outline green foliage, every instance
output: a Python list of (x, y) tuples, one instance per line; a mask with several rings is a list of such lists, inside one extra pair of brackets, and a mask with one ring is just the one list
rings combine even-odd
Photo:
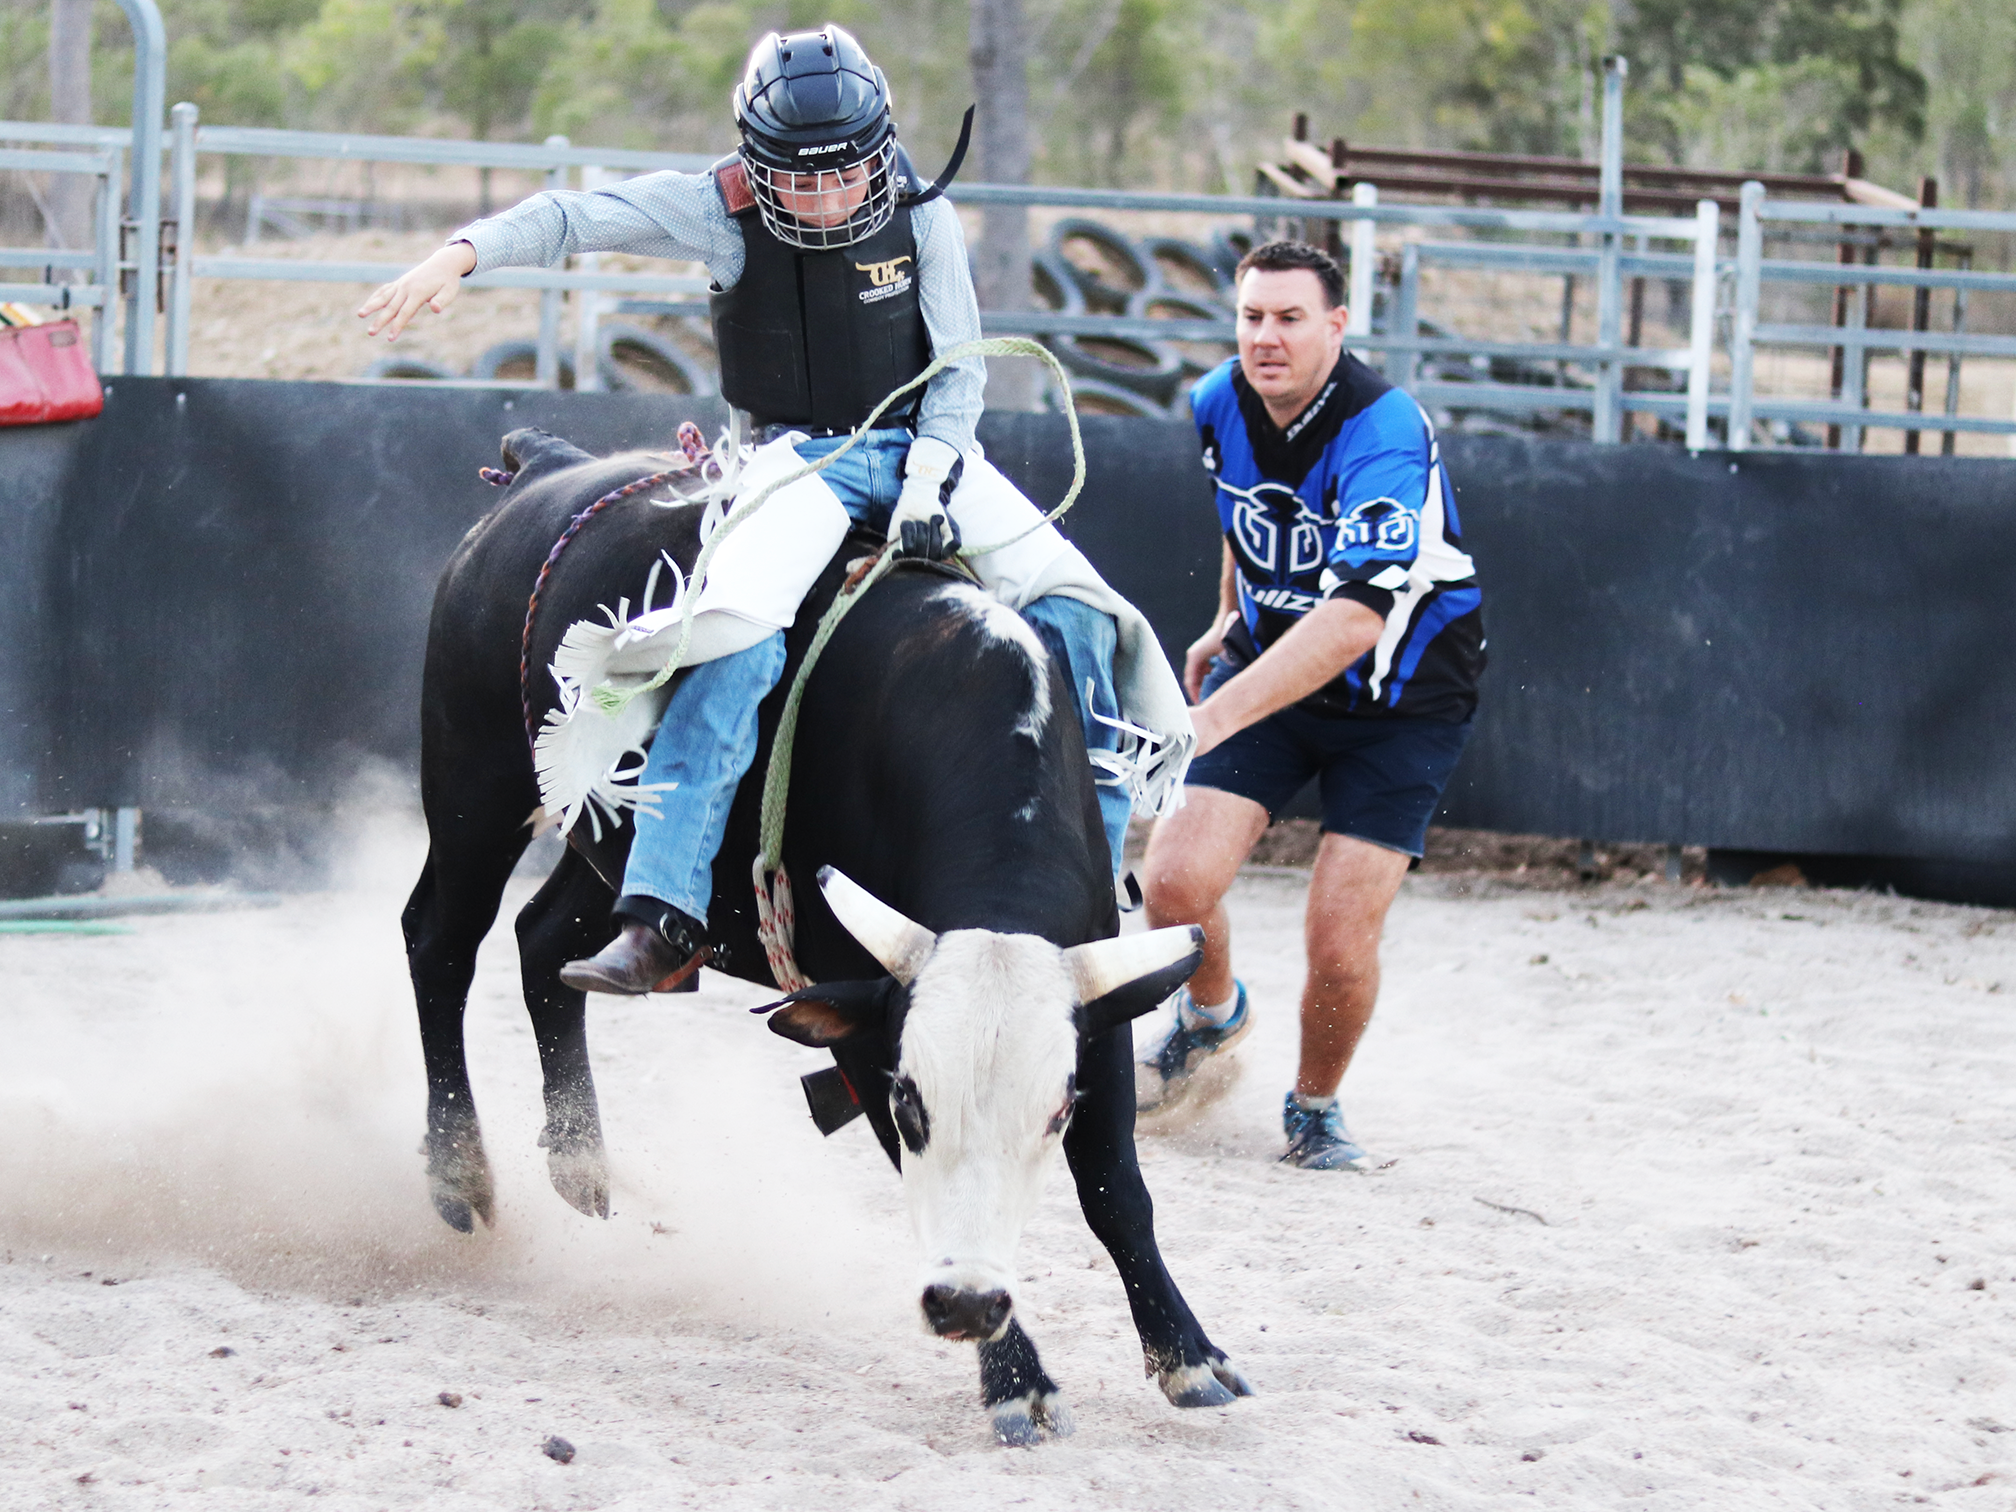
[(1795, 111), (1785, 119), (1775, 155), (1787, 166), (1810, 171), (1837, 165), (1827, 160), (1879, 124), (1913, 141), (1923, 133), (1928, 90), (1925, 76), (1903, 55), (1900, 22), (1903, 0), (1641, 0), (1617, 34), (1616, 46), (1631, 58), (1640, 76), (1633, 126), (1641, 139), (1649, 137), (1662, 155), (1678, 162), (1687, 156), (1687, 126), (1722, 97), (1756, 100), (1776, 95)]
[(1181, 133), (1195, 105), (1191, 93), (1194, 66), (1203, 54), (1199, 25), (1208, 7), (1195, 0), (1063, 0), (1039, 17), (1031, 6), (1031, 126), (1039, 172), (1052, 180), (1112, 184), (1142, 181), (1181, 155)]
[(498, 127), (517, 128), (524, 123), (544, 73), (572, 17), (570, 0), (421, 0), (418, 9), (437, 26), (441, 42), (429, 78), (442, 108), (469, 123), (472, 134), (479, 139), (491, 137)]
[[(7, 119), (36, 119), (46, 117), (50, 105), (46, 61), (49, 39), (49, 25), (47, 5), (0, 4), (0, 59), (8, 59), (12, 66), (0, 67), (0, 115)], [(32, 61), (33, 67), (21, 66)]]
[(2016, 125), (2016, 7), (1970, 0), (1917, 0), (1903, 22), (1907, 51), (1928, 80), (1927, 135), (1937, 148), (1937, 158), (1929, 165), (1908, 145), (1877, 135), (1870, 160), (1903, 177), (1913, 171), (1935, 171), (1943, 178), (1946, 204), (1975, 206), (2016, 202), (2016, 158), (2005, 144)]
[(289, 83), (299, 90), (299, 105), (290, 124), (391, 134), (413, 129), (424, 120), (429, 78), (444, 49), (438, 17), (394, 0), (324, 0), (312, 21), (289, 36), (283, 53)]

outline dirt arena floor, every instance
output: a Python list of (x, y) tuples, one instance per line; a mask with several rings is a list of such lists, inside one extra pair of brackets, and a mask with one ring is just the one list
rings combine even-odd
[[(1370, 1178), (1280, 1168), (1278, 1106), (1293, 1063), (1303, 872), (1253, 871), (1233, 895), (1241, 964), (1259, 1014), (1240, 1077), (1192, 1126), (1142, 1136), (1165, 1251), (1194, 1308), (1260, 1393), (1228, 1409), (1179, 1414), (1143, 1378), (1121, 1291), (1059, 1172), (1023, 1246), (1021, 1312), (1078, 1412), (1077, 1437), (1021, 1452), (992, 1445), (969, 1352), (920, 1333), (901, 1190), (862, 1125), (822, 1142), (806, 1117), (795, 1077), (818, 1063), (743, 1012), (763, 995), (714, 977), (698, 996), (596, 1004), (592, 1030), (618, 1189), (609, 1223), (578, 1217), (549, 1190), (537, 1149), (536, 1065), (507, 930), (487, 945), (468, 1020), (475, 1079), (501, 1197), (496, 1231), (458, 1237), (433, 1217), (415, 1153), (423, 1094), (395, 915), (419, 860), (411, 828), (388, 822), (366, 836), (343, 889), (266, 911), (136, 920), (121, 937), (0, 936), (0, 1507), (36, 1508), (590, 1509), (1859, 1508), (2016, 1506), (2016, 1025), (2016, 915), (1861, 895), (1525, 873), (1428, 872), (1410, 879), (1391, 924), (1384, 1005), (1346, 1088), (1353, 1129), (1395, 1164)], [(566, 1465), (541, 1452), (556, 1435), (575, 1447)]]

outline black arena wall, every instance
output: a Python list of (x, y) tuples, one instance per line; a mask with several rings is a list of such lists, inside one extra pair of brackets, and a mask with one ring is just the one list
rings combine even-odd
[[(2016, 864), (2016, 598), (2016, 462), (1708, 453), (1457, 436), (1444, 442), (1466, 537), (1484, 582), (1490, 659), (1478, 732), (1448, 795), (1442, 822), (1490, 829), (1741, 849)], [(322, 802), (369, 759), (412, 771), (422, 645), (435, 575), (456, 539), (498, 499), (476, 476), (508, 429), (539, 424), (593, 451), (668, 443), (680, 417), (719, 426), (719, 400), (361, 385), (123, 378), (112, 382), (104, 416), (75, 425), (0, 431), (0, 820), (95, 804), (212, 811)], [(1090, 416), (1084, 422), (1090, 478), (1065, 529), (1152, 620), (1173, 660), (1210, 621), (1219, 566), (1215, 516), (1188, 426)], [(1047, 508), (1071, 474), (1062, 418), (1000, 414), (982, 424), (989, 456)]]

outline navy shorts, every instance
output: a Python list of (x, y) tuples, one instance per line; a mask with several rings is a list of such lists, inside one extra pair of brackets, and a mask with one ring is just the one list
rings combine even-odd
[[(1290, 706), (1246, 728), (1191, 763), (1186, 784), (1225, 791), (1261, 804), (1273, 820), (1313, 777), (1319, 780), (1324, 830), (1419, 858), (1427, 829), (1470, 734), (1473, 723), (1397, 716), (1355, 718), (1322, 716)], [(1206, 698), (1239, 671), (1220, 658), (1213, 665), (1201, 690)]]

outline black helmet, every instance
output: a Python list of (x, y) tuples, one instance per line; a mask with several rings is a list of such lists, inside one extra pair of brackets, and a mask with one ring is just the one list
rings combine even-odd
[(854, 38), (837, 25), (818, 30), (765, 36), (753, 49), (743, 80), (733, 96), (747, 178), (766, 228), (781, 241), (812, 251), (851, 245), (879, 231), (893, 217), (898, 193), (895, 129), (886, 79)]

